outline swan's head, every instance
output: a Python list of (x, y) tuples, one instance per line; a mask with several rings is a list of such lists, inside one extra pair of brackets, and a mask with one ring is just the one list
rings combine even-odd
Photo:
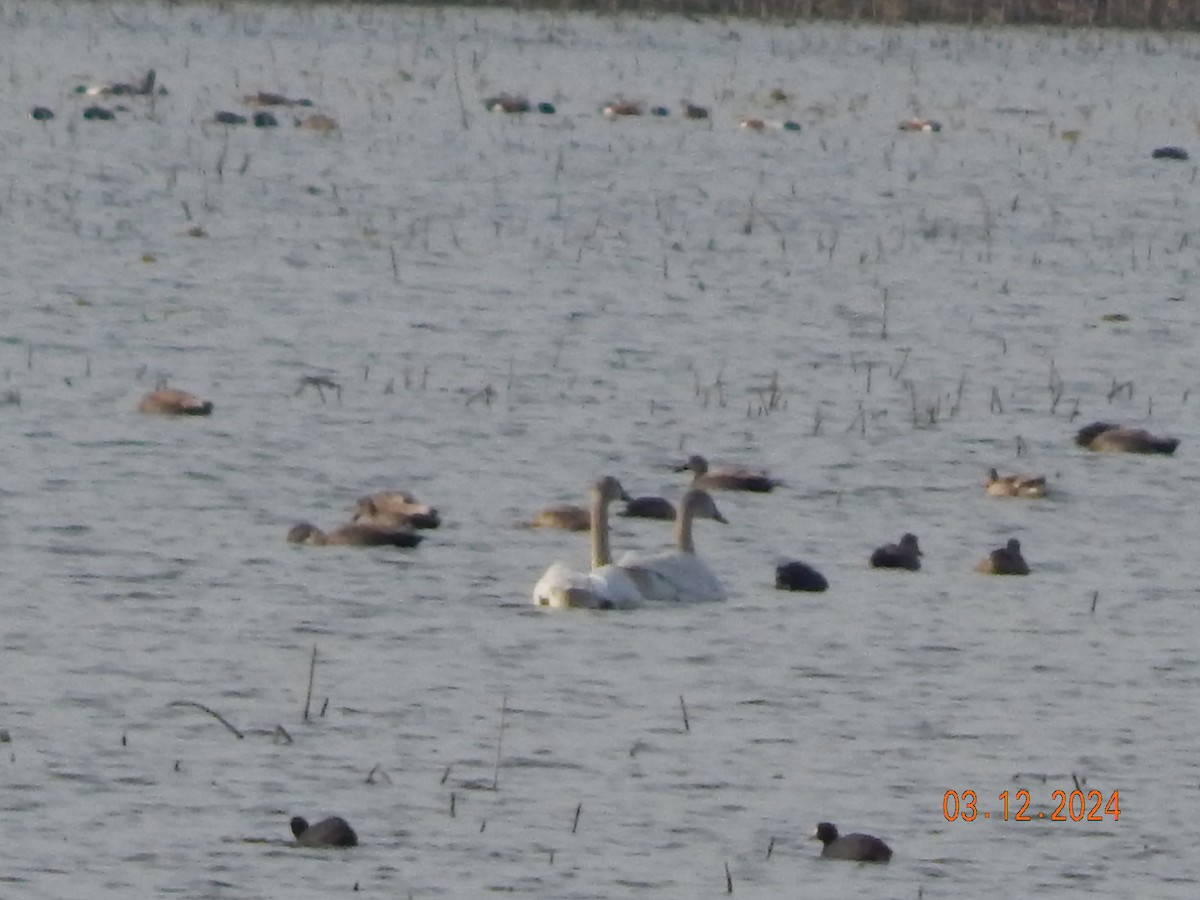
[(729, 523), (719, 510), (710, 494), (705, 491), (697, 489), (688, 492), (683, 501), (684, 509), (690, 512), (692, 518), (698, 518), (715, 520), (723, 524)]
[(682, 464), (675, 467), (674, 471), (679, 472), (688, 471), (692, 471), (696, 477), (704, 475), (708, 470), (708, 465), (706, 460), (703, 456), (697, 455), (692, 455)]
[(599, 499), (602, 503), (607, 504), (617, 500), (626, 501), (631, 499), (617, 478), (613, 476), (605, 476), (595, 483), (592, 489), (593, 498)]

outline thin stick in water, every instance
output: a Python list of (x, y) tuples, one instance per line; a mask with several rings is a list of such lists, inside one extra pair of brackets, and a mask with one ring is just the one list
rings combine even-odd
[(582, 801), (577, 806), (574, 817), (571, 833), (576, 834), (582, 808)]
[(237, 737), (244, 740), (244, 734), (221, 715), (212, 709), (202, 704), (192, 701), (172, 701), (168, 706), (181, 707), (193, 707), (202, 710), (218, 720)]
[(733, 885), (730, 870), (727, 862), (725, 862), (724, 867), (725, 871), (726, 889), (727, 894), (732, 894), (733, 890)]
[(311, 657), (306, 697), (303, 716), (303, 721), (307, 722), (309, 720), (312, 695), (317, 657), (317, 645), (314, 644)]
[(498, 789), (498, 774), (500, 765), (502, 750), (502, 742), (507, 706), (507, 695), (505, 694), (502, 700), (502, 706), (498, 731), (492, 790), (494, 791)]
[(686, 704), (683, 695), (680, 695), (679, 699), (682, 713), (683, 721), (685, 728), (685, 732), (690, 732), (690, 724)]

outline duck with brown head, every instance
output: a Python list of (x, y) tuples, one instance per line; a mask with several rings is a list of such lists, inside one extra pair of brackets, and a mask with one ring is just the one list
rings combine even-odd
[(1025, 474), (1019, 474), (1000, 476), (995, 468), (991, 468), (985, 483), (985, 491), (989, 496), (1000, 497), (1035, 498), (1044, 498), (1047, 494), (1046, 476), (1036, 476)]
[(589, 510), (579, 506), (565, 504), (545, 508), (536, 513), (530, 521), (521, 523), (521, 527), (558, 529), (575, 532), (581, 532), (590, 530), (592, 518)]
[(780, 483), (763, 472), (754, 472), (743, 468), (727, 467), (710, 468), (706, 459), (699, 455), (692, 455), (682, 464), (675, 468), (676, 472), (690, 471), (694, 473), (692, 487), (705, 490), (723, 490), (756, 492), (760, 493), (769, 492)]
[(212, 414), (213, 406), (212, 401), (204, 400), (186, 391), (169, 388), (163, 386), (145, 395), (138, 404), (138, 411), (145, 414), (176, 416), (206, 416)]
[(642, 597), (635, 584), (621, 571), (611, 564), (607, 510), (612, 501), (629, 499), (619, 481), (610, 475), (595, 482), (590, 494), (590, 529), (591, 569), (587, 572), (578, 572), (561, 563), (552, 564), (534, 587), (532, 597), (534, 605), (556, 608), (622, 609), (632, 608), (641, 604)]
[(441, 522), (438, 510), (427, 504), (421, 503), (410, 493), (403, 491), (382, 491), (358, 499), (351, 522), (388, 526), (424, 529), (437, 529)]
[(329, 532), (325, 532), (308, 522), (299, 522), (290, 529), (287, 535), (287, 542), (317, 546), (391, 546), (407, 548), (416, 547), (423, 539), (422, 535), (408, 529), (381, 525), (354, 523), (343, 525)]
[(1075, 441), (1078, 446), (1097, 452), (1119, 452), (1169, 455), (1174, 453), (1180, 442), (1176, 438), (1156, 436), (1142, 429), (1127, 428), (1116, 424), (1104, 422), (1094, 422), (1080, 429), (1076, 436)]

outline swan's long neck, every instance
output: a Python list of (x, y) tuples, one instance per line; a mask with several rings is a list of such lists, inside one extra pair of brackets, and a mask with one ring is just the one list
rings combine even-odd
[(610, 564), (612, 560), (609, 541), (607, 509), (608, 503), (602, 492), (597, 490), (592, 493), (591, 500), (590, 527), (591, 567), (596, 569)]
[(694, 513), (694, 505), (691, 501), (690, 493), (682, 504), (676, 521), (675, 530), (676, 545), (679, 551), (691, 554), (695, 554), (692, 532)]

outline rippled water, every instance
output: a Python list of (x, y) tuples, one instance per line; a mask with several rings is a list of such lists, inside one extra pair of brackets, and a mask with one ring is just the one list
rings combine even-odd
[[(1194, 896), (1198, 714), (1195, 367), (1195, 166), (1149, 159), (1153, 146), (1195, 139), (1197, 36), (801, 26), (373, 8), (9, 4), (3, 10), (3, 342), (5, 448), (0, 718), (5, 897), (326, 896), (355, 887), (372, 896), (702, 897), (737, 896)], [(528, 605), (530, 587), (551, 560), (586, 561), (581, 537), (512, 527), (542, 505), (580, 499), (595, 476), (612, 472), (634, 493), (681, 492), (670, 466), (688, 452), (769, 469), (787, 484), (770, 496), (719, 494), (729, 527), (700, 522), (696, 542), (732, 594), (725, 604), (613, 614), (547, 613)], [(414, 552), (296, 548), (282, 538), (295, 519), (337, 525), (362, 492), (405, 487), (440, 507), (446, 524)], [(253, 90), (285, 90), (340, 120), (336, 135), (216, 126), (210, 118)], [(1076, 777), (1122, 803), (1118, 822), (999, 822), (999, 792), (1029, 789), (1035, 814)], [(1088, 456), (1070, 443), (1075, 428), (1105, 417), (1180, 436), (1178, 459)], [(821, 818), (885, 837), (897, 852), (889, 867), (822, 864), (806, 835)], [(83, 122), (74, 84), (136, 77), (153, 65), (169, 95), (130, 99), (116, 122)], [(287, 849), (287, 818), (342, 813), (363, 838), (358, 850), (328, 853)], [(167, 421), (137, 415), (136, 399), (161, 376), (215, 400), (211, 420)], [(982, 496), (987, 467), (1047, 473), (1055, 496), (1030, 504)], [(909, 529), (921, 536), (926, 568), (916, 575), (868, 571), (869, 550)], [(789, 555), (816, 563), (833, 583), (825, 596), (775, 593), (773, 564)], [(1027, 579), (984, 579), (973, 563), (1017, 535), (1035, 572)], [(556, 116), (492, 117), (480, 101), (502, 89), (556, 102)], [(606, 122), (597, 107), (615, 95), (673, 107), (669, 118)], [(618, 521), (616, 550), (669, 544), (662, 524)], [(976, 790), (988, 821), (946, 822), (946, 790)], [(800, 121), (801, 133), (741, 131), (742, 114)], [(941, 133), (900, 134), (896, 122), (915, 113), (942, 121)], [(336, 379), (341, 393), (296, 392), (301, 375)], [(312, 720), (302, 721), (312, 646), (318, 649)], [(712, 106), (708, 123), (682, 120), (679, 98)], [(58, 111), (46, 126), (24, 118), (35, 102)], [(242, 740), (195, 706), (203, 703), (244, 731)]]

